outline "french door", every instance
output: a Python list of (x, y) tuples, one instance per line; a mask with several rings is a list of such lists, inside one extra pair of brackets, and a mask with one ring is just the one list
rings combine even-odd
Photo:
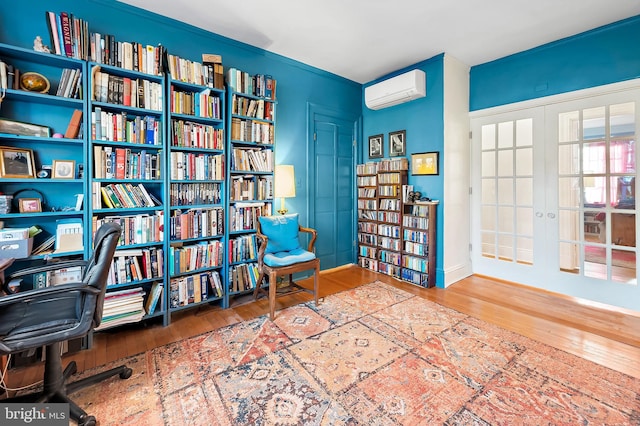
[(637, 222), (636, 179), (638, 119), (640, 100), (640, 90), (628, 90), (617, 93), (594, 96), (472, 119), (473, 208), (472, 231), (472, 259), (474, 272), (613, 304), (625, 305), (624, 299), (630, 297), (638, 298), (637, 281)]

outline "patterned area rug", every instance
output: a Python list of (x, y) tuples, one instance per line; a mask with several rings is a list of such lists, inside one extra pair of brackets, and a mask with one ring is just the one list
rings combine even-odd
[(75, 393), (72, 398), (105, 425), (457, 425), (640, 425), (640, 381), (379, 282), (374, 283), (326, 297), (317, 308), (312, 302), (279, 311), (273, 323), (266, 316), (233, 325), (162, 347), (124, 360), (135, 372), (129, 380), (114, 379)]

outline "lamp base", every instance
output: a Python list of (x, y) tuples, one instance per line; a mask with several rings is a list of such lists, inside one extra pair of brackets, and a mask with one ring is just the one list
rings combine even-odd
[(278, 213), (282, 215), (285, 215), (288, 211), (288, 209), (280, 209), (276, 211), (278, 212)]

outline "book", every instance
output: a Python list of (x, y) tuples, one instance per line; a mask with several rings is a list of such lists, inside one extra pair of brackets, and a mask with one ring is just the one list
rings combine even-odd
[(63, 38), (64, 51), (66, 56), (70, 58), (74, 56), (73, 53), (72, 39), (71, 26), (69, 15), (67, 12), (61, 12), (60, 14), (62, 34)]
[(68, 125), (68, 126), (64, 135), (65, 138), (74, 139), (78, 137), (79, 132), (82, 122), (82, 110), (75, 109), (73, 113)]
[(153, 314), (158, 305), (164, 286), (160, 282), (155, 282), (152, 286), (146, 303), (145, 308), (147, 315)]

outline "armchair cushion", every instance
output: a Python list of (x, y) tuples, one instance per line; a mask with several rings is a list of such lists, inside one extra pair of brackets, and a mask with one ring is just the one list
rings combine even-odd
[(300, 243), (298, 237), (299, 228), (298, 217), (298, 213), (293, 214), (273, 216), (263, 216), (259, 217), (261, 232), (268, 237), (267, 247), (264, 253), (268, 253), (288, 252), (300, 248)]
[(315, 259), (315, 254), (301, 248), (297, 248), (290, 251), (283, 251), (265, 254), (263, 262), (268, 266), (273, 267), (279, 267), (286, 266), (309, 261)]

